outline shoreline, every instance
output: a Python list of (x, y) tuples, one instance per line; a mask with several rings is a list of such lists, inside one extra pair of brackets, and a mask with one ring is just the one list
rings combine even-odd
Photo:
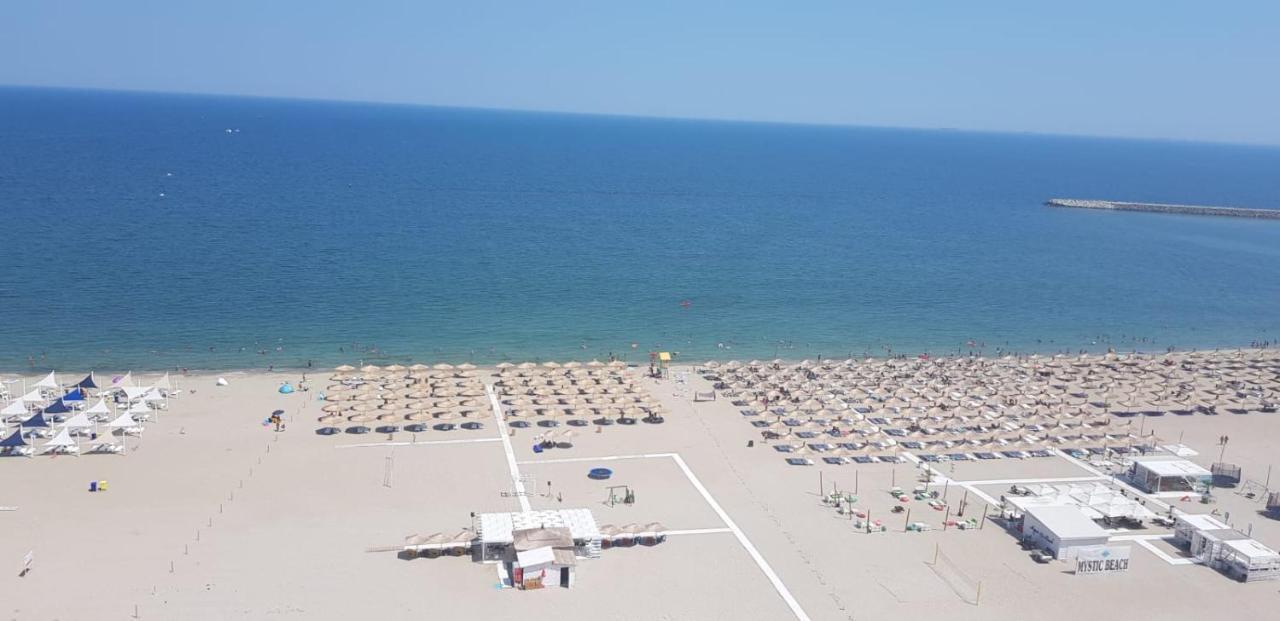
[[(418, 362), (425, 363), (474, 364), (479, 372), (496, 372), (498, 364), (532, 362), (538, 364), (554, 361), (562, 364), (570, 361), (587, 362), (592, 358), (538, 358), (480, 363), (448, 359), (408, 360), (378, 358), (351, 360), (337, 365), (295, 366), (202, 368), (190, 367), (92, 369), (98, 376), (120, 375), (131, 373), (149, 375), (170, 375), (172, 379), (187, 377), (211, 377), (221, 375), (242, 375), (258, 377), (272, 375), (290, 376), (314, 374), (325, 379), (340, 364), (385, 366), (389, 364)], [(821, 355), (809, 358), (779, 356), (774, 358), (720, 357), (689, 359), (673, 358), (668, 366), (672, 368), (695, 368), (710, 362), (722, 364), (735, 360), (744, 364), (753, 360), (768, 364), (792, 365), (806, 361), (854, 360), (874, 362), (898, 359), (915, 360), (926, 354), (930, 360), (978, 359), (992, 361), (1029, 358), (1050, 359), (1079, 359), (1082, 353), (1014, 352), (995, 355), (971, 354), (957, 354), (938, 355), (910, 352), (901, 354), (831, 357)], [(1269, 346), (1246, 346), (1163, 350), (1086, 351), (1082, 354), (1095, 361), (1109, 354), (1121, 358), (1137, 357), (1146, 358), (1227, 353), (1245, 355), (1274, 351), (1280, 348), (1279, 343)], [(79, 370), (74, 373), (51, 367), (34, 367), (21, 369), (0, 368), (0, 378), (16, 378), (45, 375), (51, 372), (78, 376), (91, 370)], [(647, 365), (647, 361), (624, 361), (628, 368), (641, 368)]]

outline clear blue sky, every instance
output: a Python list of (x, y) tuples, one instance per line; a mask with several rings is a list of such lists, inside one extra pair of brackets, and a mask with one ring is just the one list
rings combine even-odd
[(223, 0), (212, 2), (117, 0), (3, 0), (0, 4), (0, 84), (84, 87), (379, 101), (618, 114), (1085, 134), (1280, 144), (1280, 1), (1214, 2), (1176, 0), (899, 2), (615, 1), (432, 1)]

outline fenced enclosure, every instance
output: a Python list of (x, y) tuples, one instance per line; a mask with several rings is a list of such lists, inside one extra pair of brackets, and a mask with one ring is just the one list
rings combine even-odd
[(1240, 484), (1242, 474), (1242, 470), (1238, 465), (1219, 462), (1211, 465), (1210, 470), (1212, 477), (1213, 485), (1217, 487), (1234, 487)]

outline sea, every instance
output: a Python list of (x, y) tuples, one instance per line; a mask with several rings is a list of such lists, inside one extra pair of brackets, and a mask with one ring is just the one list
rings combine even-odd
[(1043, 205), (1052, 196), (1280, 209), (1280, 148), (1039, 135), (634, 118), (334, 102), (4, 87), (0, 102), (0, 370), (303, 368), (362, 363), (620, 359), (644, 365), (655, 351), (673, 352), (677, 361), (905, 355), (1044, 353), (1241, 347), (1280, 340), (1280, 221), (1059, 209)]

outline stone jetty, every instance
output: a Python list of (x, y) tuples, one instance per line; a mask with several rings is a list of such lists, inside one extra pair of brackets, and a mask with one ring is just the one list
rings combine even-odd
[(1266, 219), (1280, 219), (1280, 209), (1263, 209), (1188, 205), (1094, 200), (1053, 198), (1046, 201), (1046, 205), (1052, 207), (1145, 212), (1190, 215), (1223, 216)]

